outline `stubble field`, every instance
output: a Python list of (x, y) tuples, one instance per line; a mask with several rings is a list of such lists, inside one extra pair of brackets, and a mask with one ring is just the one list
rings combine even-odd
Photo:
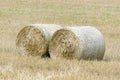
[[(49, 0), (51, 1), (45, 0), (0, 0), (0, 80), (120, 80), (120, 1), (118, 0)], [(41, 59), (38, 55), (37, 57), (29, 56), (23, 56), (19, 55), (16, 49), (15, 43), (16, 37), (19, 31), (25, 26), (29, 24), (33, 24), (36, 23), (51, 23), (60, 25), (64, 27), (67, 26), (73, 26), (77, 25), (82, 26), (82, 25), (87, 26), (94, 26), (101, 31), (104, 36), (106, 44), (106, 50), (103, 61), (91, 61), (79, 60), (81, 61), (75, 60), (64, 60), (66, 59), (61, 60), (57, 59), (58, 60), (48, 59)]]

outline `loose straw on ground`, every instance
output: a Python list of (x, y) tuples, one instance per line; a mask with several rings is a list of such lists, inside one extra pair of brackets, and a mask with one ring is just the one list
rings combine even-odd
[(55, 31), (61, 28), (59, 25), (51, 24), (34, 24), (26, 26), (18, 33), (17, 37), (16, 42), (17, 49), (20, 54), (27, 55), (38, 55), (42, 57), (43, 56), (49, 56), (48, 50), (49, 42), (50, 41), (52, 36)]
[(50, 44), (49, 53), (50, 51), (51, 58), (61, 58), (74, 59), (72, 58), (77, 59), (87, 59), (92, 60), (96, 59), (99, 60), (103, 59), (104, 54), (105, 50), (105, 44), (104, 39), (100, 31), (93, 27), (88, 26), (86, 27), (82, 27), (76, 26), (74, 27), (67, 27), (59, 30), (55, 32), (51, 40)]

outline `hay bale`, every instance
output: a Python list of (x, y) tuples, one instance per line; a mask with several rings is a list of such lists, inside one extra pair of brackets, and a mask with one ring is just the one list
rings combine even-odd
[(88, 26), (84, 27), (74, 26), (76, 27), (67, 27), (59, 30), (54, 33), (52, 38), (50, 42), (49, 53), (50, 51), (51, 58), (61, 58), (74, 59), (72, 58), (77, 59), (87, 59), (92, 60), (96, 59), (99, 60), (103, 59), (104, 54), (105, 50), (105, 42), (103, 37), (101, 33), (96, 28)]
[(17, 49), (20, 54), (27, 55), (38, 55), (42, 57), (43, 55), (43, 57), (45, 56), (49, 56), (48, 48), (49, 44), (49, 40), (50, 41), (52, 36), (55, 31), (61, 28), (59, 25), (51, 24), (33, 24), (31, 25), (26, 26), (18, 33), (17, 37), (16, 42)]

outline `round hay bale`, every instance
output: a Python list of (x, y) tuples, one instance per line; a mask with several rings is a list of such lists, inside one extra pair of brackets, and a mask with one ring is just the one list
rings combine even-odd
[(71, 59), (75, 58), (73, 59), (77, 59), (81, 60), (79, 59), (92, 60), (99, 60), (103, 59), (104, 54), (105, 50), (105, 42), (103, 37), (101, 33), (96, 28), (88, 26), (84, 27), (74, 26), (76, 27), (67, 27), (59, 30), (54, 33), (52, 38), (50, 42), (49, 50), (51, 58), (64, 58)]
[(38, 55), (42, 57), (49, 56), (50, 58), (48, 50), (49, 42), (50, 41), (52, 36), (55, 31), (61, 28), (59, 25), (51, 24), (32, 24), (27, 26), (26, 26), (19, 32), (17, 36), (16, 43), (17, 49), (20, 54), (27, 55), (31, 55), (35, 56), (33, 55)]

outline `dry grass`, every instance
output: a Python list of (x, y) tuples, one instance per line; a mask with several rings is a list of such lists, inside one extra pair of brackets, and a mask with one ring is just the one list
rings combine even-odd
[[(119, 6), (120, 2), (119, 0), (61, 0), (49, 0), (51, 1), (45, 0), (13, 0), (0, 0), (0, 79), (3, 80), (41, 80), (62, 80), (95, 80), (119, 80), (120, 78), (120, 46), (120, 4)], [(105, 38), (106, 44), (106, 52), (103, 61), (88, 61), (68, 60), (54, 60), (56, 61), (49, 59), (41, 59), (38, 57), (26, 56), (22, 56), (18, 55), (16, 50), (15, 47), (15, 41), (17, 33), (25, 26), (28, 24), (32, 24), (33, 23), (52, 23), (59, 24), (65, 26), (69, 25), (73, 26), (78, 25), (85, 25), (96, 26), (103, 34)]]

